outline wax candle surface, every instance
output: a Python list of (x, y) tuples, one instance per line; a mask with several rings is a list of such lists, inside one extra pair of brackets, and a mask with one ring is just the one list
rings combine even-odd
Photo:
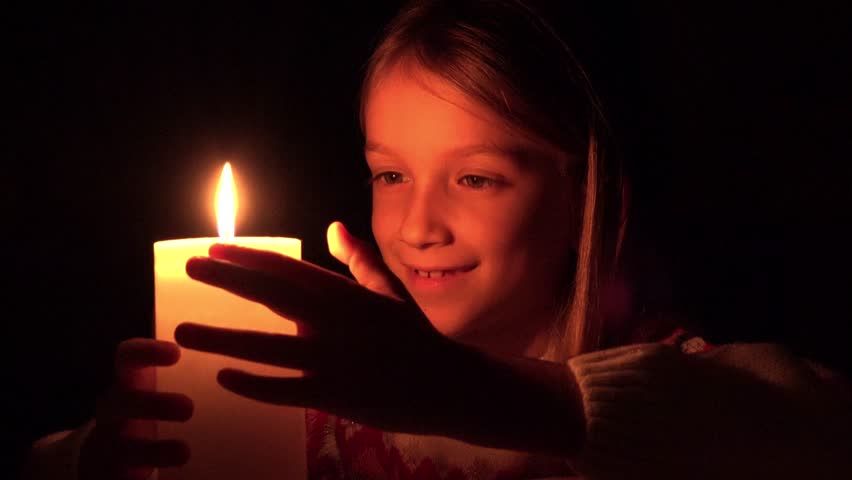
[[(182, 348), (181, 358), (176, 365), (157, 369), (157, 391), (182, 393), (192, 397), (195, 407), (193, 417), (186, 423), (158, 422), (158, 435), (160, 439), (181, 438), (189, 444), (192, 456), (184, 467), (161, 469), (158, 474), (160, 480), (180, 479), (185, 480), (243, 479), (260, 480), (306, 479), (304, 409), (266, 404), (239, 396), (226, 390), (216, 382), (217, 372), (225, 367), (237, 368), (265, 376), (300, 376), (300, 372)], [(155, 268), (156, 339), (174, 342), (174, 330), (181, 322), (192, 322), (221, 327), (286, 334), (296, 334), (295, 325), (264, 307), (222, 290), (191, 279), (185, 273), (186, 261), (193, 256), (206, 256), (210, 246), (221, 241), (217, 238), (197, 238), (156, 242), (154, 246)], [(259, 249), (275, 251), (295, 258), (301, 258), (301, 243), (299, 239), (268, 237), (237, 237), (228, 243)]]

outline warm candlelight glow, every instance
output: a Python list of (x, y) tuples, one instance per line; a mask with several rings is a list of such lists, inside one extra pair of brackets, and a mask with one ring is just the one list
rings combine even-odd
[(230, 163), (226, 162), (223, 168), (216, 191), (215, 202), (215, 206), (219, 237), (222, 242), (232, 242), (235, 235), (235, 227), (237, 207), (237, 201), (236, 190), (231, 168)]
[[(157, 391), (182, 393), (193, 399), (194, 409), (192, 418), (186, 422), (157, 421), (158, 438), (179, 439), (190, 445), (191, 455), (186, 466), (158, 469), (158, 480), (205, 480), (232, 479), (273, 480), (306, 478), (305, 409), (268, 404), (234, 394), (216, 383), (217, 373), (224, 368), (236, 368), (264, 376), (285, 377), (301, 377), (299, 371), (182, 348), (180, 361), (174, 366), (158, 368), (156, 376)], [(155, 300), (155, 334), (157, 339), (174, 343), (174, 330), (181, 322), (193, 322), (221, 328), (257, 331), (280, 335), (296, 335), (296, 325), (262, 305), (191, 279), (186, 274), (186, 264), (189, 258), (208, 255), (209, 247), (218, 242), (226, 242), (241, 246), (280, 253), (297, 259), (301, 258), (301, 241), (296, 238), (266, 237), (235, 237), (235, 221), (237, 206), (234, 180), (230, 164), (225, 163), (216, 191), (215, 206), (219, 236), (158, 241), (154, 244)]]

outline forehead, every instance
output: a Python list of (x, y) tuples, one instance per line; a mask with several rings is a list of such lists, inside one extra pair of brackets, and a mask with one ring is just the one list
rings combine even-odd
[(416, 145), (420, 148), (432, 146), (468, 144), (485, 142), (497, 144), (523, 142), (523, 138), (506, 126), (502, 119), (486, 107), (472, 100), (447, 81), (421, 68), (414, 66), (399, 65), (387, 69), (375, 77), (367, 94), (364, 112), (364, 125), (368, 143), (403, 145)]

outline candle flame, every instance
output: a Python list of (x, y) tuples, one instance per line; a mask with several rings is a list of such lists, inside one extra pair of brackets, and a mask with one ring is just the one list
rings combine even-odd
[(225, 242), (233, 240), (235, 235), (235, 224), (237, 208), (237, 203), (236, 190), (230, 163), (226, 162), (223, 168), (216, 191), (216, 204), (215, 208), (218, 227), (218, 233), (221, 241)]

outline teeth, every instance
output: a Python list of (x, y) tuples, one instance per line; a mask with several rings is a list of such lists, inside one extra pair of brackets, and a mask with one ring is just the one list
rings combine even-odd
[(415, 272), (420, 276), (426, 278), (441, 278), (447, 275), (447, 272), (443, 271), (423, 271), (415, 269)]

